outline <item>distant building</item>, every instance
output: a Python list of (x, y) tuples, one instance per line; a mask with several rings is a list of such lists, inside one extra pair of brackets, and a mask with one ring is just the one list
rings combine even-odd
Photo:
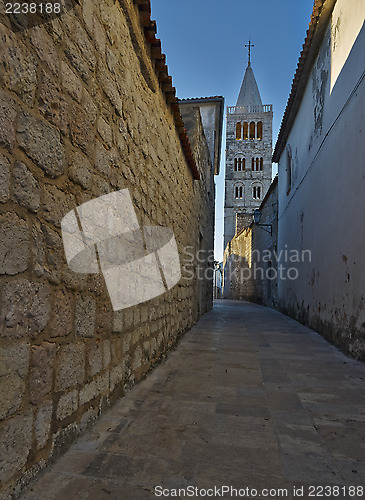
[(246, 300), (262, 304), (271, 307), (277, 307), (277, 285), (279, 273), (277, 265), (277, 218), (278, 196), (278, 180), (276, 176), (258, 210), (261, 216), (258, 224), (253, 223), (239, 231), (228, 244), (224, 252), (223, 267), (223, 298), (230, 299)]
[(263, 105), (253, 71), (249, 59), (236, 105), (227, 109), (226, 156), (225, 191), (224, 224), (224, 249), (237, 232), (251, 223), (253, 211), (259, 207), (271, 183), (272, 177), (272, 122), (273, 116), (272, 105)]
[(279, 309), (312, 327), (356, 357), (365, 359), (365, 234), (364, 230), (365, 196), (365, 4), (363, 0), (316, 0), (313, 12), (272, 160), (278, 163), (279, 181), (278, 253), (282, 255), (281, 264), (289, 266), (294, 264), (285, 261), (289, 251), (311, 252), (295, 264), (300, 274), (297, 279), (278, 280)]

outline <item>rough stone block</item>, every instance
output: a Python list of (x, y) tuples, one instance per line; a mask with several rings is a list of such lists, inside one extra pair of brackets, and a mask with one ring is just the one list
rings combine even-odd
[(93, 174), (92, 187), (92, 193), (94, 197), (103, 196), (101, 195), (107, 194), (111, 191), (109, 183), (103, 178), (95, 174), (94, 176)]
[(117, 384), (121, 383), (124, 381), (126, 368), (125, 364), (125, 360), (111, 369), (110, 376), (110, 390), (113, 391)]
[(131, 344), (131, 339), (132, 337), (130, 333), (128, 333), (123, 335), (123, 353), (127, 353), (130, 348)]
[(88, 190), (91, 188), (92, 182), (92, 168), (90, 163), (86, 157), (81, 153), (76, 151), (71, 154), (70, 159), (69, 178), (74, 182), (80, 185), (84, 188)]
[(0, 59), (2, 76), (2, 80), (8, 89), (16, 93), (23, 101), (29, 105), (33, 103), (37, 87), (37, 77), (36, 68), (31, 55), (25, 46), (20, 43), (20, 38), (10, 31), (2, 24), (0, 24)]
[(15, 122), (17, 114), (17, 106), (15, 100), (13, 99), (4, 92), (0, 90), (0, 147), (9, 148), (9, 149), (13, 147), (15, 143)]
[(79, 398), (80, 402), (80, 406), (81, 406), (87, 403), (99, 395), (98, 389), (97, 389), (95, 380), (90, 383), (85, 385), (80, 391)]
[[(0, 202), (5, 203), (9, 200), (10, 178), (10, 163), (8, 159), (4, 156), (0, 154)], [(2, 133), (0, 128), (0, 135)]]
[(44, 201), (43, 207), (44, 211), (44, 216), (46, 220), (54, 224), (55, 226), (60, 227), (62, 219), (66, 213), (75, 207), (76, 203), (72, 194), (63, 192), (55, 186), (51, 185), (44, 185), (44, 193), (43, 197)]
[(25, 391), (25, 383), (28, 372), (30, 346), (24, 343), (0, 347), (0, 420), (5, 418), (14, 413), (20, 407)]
[(79, 296), (76, 301), (75, 316), (75, 332), (77, 336), (84, 337), (91, 337), (94, 335), (95, 327), (95, 312), (96, 314), (95, 300), (91, 297), (87, 297)]
[(78, 75), (80, 75), (83, 81), (87, 84), (89, 81), (90, 76), (88, 63), (84, 59), (80, 51), (76, 45), (67, 37), (65, 37), (64, 40), (65, 47), (64, 48), (65, 54), (68, 59)]
[(72, 333), (73, 329), (73, 296), (70, 292), (63, 290), (57, 290), (53, 297), (52, 314), (50, 328), (50, 333), (51, 337), (65, 337)]
[(113, 312), (109, 299), (110, 298), (102, 295), (102, 304), (98, 304), (96, 319), (96, 333), (104, 336), (108, 335), (112, 332)]
[(73, 119), (70, 125), (70, 132), (71, 140), (73, 144), (81, 149), (85, 154), (90, 155), (92, 154), (93, 144), (94, 140), (94, 136), (93, 132), (91, 128), (90, 122), (86, 114), (78, 109), (73, 109)]
[(110, 148), (112, 145), (113, 141), (113, 137), (112, 130), (109, 124), (105, 121), (103, 117), (100, 116), (97, 123), (97, 129), (99, 133), (105, 144), (107, 144)]
[(98, 142), (97, 143), (96, 147), (95, 164), (95, 168), (103, 175), (108, 178), (110, 174), (110, 170), (116, 159), (116, 155), (115, 151), (106, 149), (104, 145)]
[(96, 342), (90, 345), (87, 352), (87, 366), (86, 364), (87, 372), (87, 376), (92, 377), (101, 371), (103, 367), (103, 358), (102, 345), (98, 338)]
[(37, 448), (43, 448), (46, 444), (48, 440), (50, 433), (52, 413), (52, 402), (50, 401), (41, 406), (38, 411), (36, 415), (35, 424), (35, 435), (37, 443)]
[(10, 338), (20, 338), (29, 335), (35, 335), (43, 331), (48, 323), (50, 316), (50, 290), (47, 284), (31, 282), (25, 279), (5, 283), (2, 292), (2, 302), (3, 306), (0, 315), (0, 324), (3, 324), (2, 336)]
[(78, 410), (78, 394), (77, 390), (74, 390), (62, 396), (59, 400), (57, 408), (57, 419), (61, 421), (73, 413)]
[(103, 341), (103, 367), (105, 368), (110, 364), (111, 360), (111, 349), (110, 340), (107, 340)]
[(84, 383), (85, 375), (85, 346), (82, 344), (72, 344), (62, 347), (60, 350), (57, 361), (56, 378), (56, 390), (64, 390), (76, 385)]
[(57, 76), (59, 71), (59, 59), (57, 51), (53, 42), (52, 38), (48, 35), (43, 26), (36, 26), (30, 30), (30, 39), (33, 46), (36, 52), (40, 59), (46, 63), (51, 70), (53, 74)]
[(50, 122), (61, 130), (64, 135), (66, 135), (68, 131), (68, 127), (70, 119), (70, 107), (59, 87), (50, 79), (48, 75), (44, 73), (42, 79), (42, 83), (38, 101), (40, 113)]
[(81, 102), (83, 85), (82, 82), (74, 73), (66, 63), (62, 61), (61, 64), (62, 84), (65, 89), (70, 93), (71, 97), (77, 101), (77, 102)]
[(106, 36), (104, 27), (101, 24), (98, 20), (96, 16), (94, 19), (94, 41), (99, 54), (102, 54), (104, 58), (105, 56), (106, 42)]
[(144, 341), (143, 344), (143, 357), (145, 360), (149, 360), (151, 356), (151, 351), (150, 342), (148, 341)]
[(141, 366), (142, 362), (142, 350), (140, 346), (138, 346), (135, 350), (133, 354), (132, 365), (132, 370), (134, 371), (138, 369)]
[(120, 94), (116, 85), (108, 75), (107, 77), (107, 71), (104, 70), (104, 68), (100, 68), (101, 73), (99, 73), (100, 82), (105, 93), (108, 97), (111, 103), (119, 116), (123, 116), (123, 102)]
[(81, 51), (82, 56), (87, 62), (92, 72), (95, 70), (96, 64), (95, 48), (94, 47), (82, 25), (76, 20), (78, 18), (74, 18), (74, 24), (72, 28), (74, 39), (77, 45)]
[(106, 374), (100, 375), (96, 378), (96, 387), (99, 394), (104, 395), (108, 394), (109, 390), (109, 373), (104, 373)]
[(17, 137), (19, 144), (28, 156), (47, 174), (52, 177), (56, 177), (62, 174), (65, 170), (66, 164), (64, 147), (60, 139), (60, 132), (55, 128), (51, 126), (45, 121), (33, 117), (25, 111), (20, 114), (17, 127)]
[(22, 415), (17, 415), (2, 423), (0, 427), (0, 481), (5, 483), (26, 464), (31, 447), (32, 437), (33, 413), (30, 411)]
[(25, 164), (16, 161), (12, 173), (14, 195), (19, 204), (34, 212), (38, 211), (40, 204), (40, 188), (38, 183), (32, 174), (27, 168)]
[(57, 350), (56, 344), (46, 342), (41, 345), (32, 347), (31, 356), (31, 363), (29, 379), (29, 401), (34, 404), (38, 404), (44, 400), (45, 396), (51, 392), (52, 388), (52, 378), (54, 362), (56, 356)]
[(82, 12), (83, 18), (84, 20), (90, 35), (92, 36), (93, 32), (94, 12), (94, 4), (93, 0), (85, 0), (83, 3)]
[(122, 332), (124, 327), (123, 318), (124, 318), (123, 311), (115, 311), (113, 314), (113, 332), (118, 332), (118, 333)]
[(98, 109), (89, 93), (84, 89), (82, 100), (82, 105), (91, 123), (95, 123), (98, 113)]

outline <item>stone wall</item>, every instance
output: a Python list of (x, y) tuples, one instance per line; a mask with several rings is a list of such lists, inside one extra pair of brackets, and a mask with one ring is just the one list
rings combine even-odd
[[(82, 0), (60, 19), (23, 31), (12, 30), (9, 19), (2, 16), (0, 24), (0, 234), (0, 477), (2, 498), (10, 498), (10, 492), (17, 492), (49, 461), (65, 449), (72, 439), (128, 388), (138, 381), (211, 306), (213, 283), (186, 276), (166, 294), (139, 305), (114, 313), (101, 274), (77, 274), (67, 267), (59, 225), (64, 215), (82, 203), (113, 191), (128, 188), (141, 225), (167, 226), (173, 230), (180, 254), (187, 245), (194, 251), (212, 247), (214, 191), (194, 174), (188, 144), (176, 122), (178, 109), (162, 81), (156, 68), (163, 58), (147, 41), (141, 19), (149, 26), (145, 16), (149, 1), (138, 2), (139, 8), (129, 0), (113, 1)], [(198, 162), (207, 168), (206, 145)]]

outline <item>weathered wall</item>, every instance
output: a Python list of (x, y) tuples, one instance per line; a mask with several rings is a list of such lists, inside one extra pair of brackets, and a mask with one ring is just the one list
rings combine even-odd
[(243, 230), (238, 234), (227, 244), (223, 258), (223, 299), (248, 300), (253, 300), (255, 293), (255, 286), (254, 277), (252, 271), (252, 226)]
[[(330, 23), (305, 89), (301, 104), (279, 162), (279, 233), (278, 250), (311, 250), (311, 259), (298, 264), (300, 279), (279, 282), (279, 305), (282, 310), (312, 327), (356, 357), (365, 359), (365, 240), (363, 216), (365, 212), (365, 179), (364, 175), (365, 153), (364, 126), (365, 92), (364, 69), (365, 35), (364, 24), (365, 6), (362, 0), (351, 1), (351, 10), (346, 0), (337, 0)], [(289, 162), (292, 168), (291, 185), (288, 179)]]
[(223, 269), (224, 282), (223, 287), (223, 297), (229, 299), (246, 300), (272, 307), (277, 305), (277, 288), (278, 274), (276, 253), (277, 247), (277, 212), (278, 200), (277, 179), (276, 177), (259, 208), (261, 215), (260, 224), (266, 224), (262, 227), (252, 224), (237, 234), (229, 243), (224, 254)]
[[(183, 152), (171, 110), (160, 87), (140, 23), (137, 7), (130, 0), (110, 1), (84, 0), (60, 19), (29, 30), (13, 32), (6, 17), (0, 24), (0, 233), (0, 471), (1, 491), (18, 490), (49, 458), (55, 456), (108, 405), (123, 394), (125, 388), (136, 383), (198, 318), (198, 312), (203, 313), (211, 307), (213, 283), (184, 278), (168, 292), (146, 303), (114, 313), (101, 275), (76, 274), (68, 269), (61, 240), (60, 221), (66, 213), (82, 203), (104, 194), (124, 188), (129, 188), (140, 224), (165, 225), (174, 231), (180, 255), (187, 244), (195, 251), (212, 247), (213, 229), (213, 192), (201, 181), (194, 181)], [(204, 149), (201, 162), (208, 162)]]

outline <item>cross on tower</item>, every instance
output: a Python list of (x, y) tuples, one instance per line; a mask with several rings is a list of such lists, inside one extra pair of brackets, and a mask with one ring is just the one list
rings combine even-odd
[(253, 43), (252, 45), (249, 39), (249, 43), (244, 45), (246, 46), (244, 47), (248, 48), (248, 63), (250, 66), (251, 62), (251, 47), (254, 47)]

